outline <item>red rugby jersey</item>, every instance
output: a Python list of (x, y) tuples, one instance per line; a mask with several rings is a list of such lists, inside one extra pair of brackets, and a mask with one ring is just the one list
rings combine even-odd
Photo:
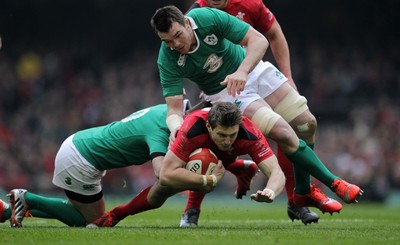
[[(262, 33), (266, 33), (270, 29), (272, 25), (275, 20), (275, 16), (273, 14), (265, 5), (262, 0), (229, 0), (229, 1), (226, 7), (223, 11), (224, 11), (248, 23), (257, 30)], [(196, 3), (201, 7), (208, 7), (207, 0), (196, 0), (195, 4)]]
[(183, 161), (187, 162), (191, 153), (195, 150), (202, 147), (211, 149), (223, 163), (225, 168), (231, 163), (235, 161), (238, 156), (245, 155), (249, 155), (254, 162), (258, 163), (272, 156), (273, 152), (264, 136), (254, 123), (246, 117), (244, 117), (240, 126), (237, 138), (233, 144), (233, 149), (230, 151), (220, 151), (210, 137), (206, 125), (209, 108), (205, 108), (194, 112), (188, 115), (181, 127), (173, 144), (170, 149), (173, 152)]

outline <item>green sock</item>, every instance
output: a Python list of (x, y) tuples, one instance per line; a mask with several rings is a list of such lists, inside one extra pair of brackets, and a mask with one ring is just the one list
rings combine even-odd
[[(294, 153), (285, 155), (293, 162), (295, 169), (301, 169), (305, 172), (311, 175), (323, 183), (328, 187), (331, 187), (332, 183), (333, 183), (334, 179), (340, 179), (340, 178), (331, 173), (312, 150), (303, 140), (300, 140), (299, 148)], [(301, 172), (296, 170), (295, 173), (298, 171), (300, 176)], [(296, 181), (296, 190), (297, 188), (297, 179)]]
[[(29, 213), (31, 213), (33, 217), (48, 218), (50, 219), (54, 217), (53, 216), (48, 214), (44, 212), (39, 210), (33, 209), (34, 210), (29, 210)], [(4, 211), (3, 215), (0, 217), (0, 221), (5, 221), (10, 219), (12, 214), (11, 205), (9, 205)]]
[(49, 198), (41, 196), (28, 192), (26, 192), (25, 196), (25, 200), (28, 205), (30, 209), (29, 211), (33, 216), (43, 218), (51, 218), (56, 219), (60, 221), (69, 226), (86, 226), (86, 220), (76, 208), (71, 204), (67, 202), (67, 200), (59, 198)]
[[(302, 168), (294, 166), (295, 186), (295, 192), (298, 194), (304, 195), (309, 193), (310, 191), (311, 179), (310, 174), (309, 174), (302, 169)], [(308, 144), (308, 145), (313, 151), (314, 147), (314, 144)]]
[(310, 186), (311, 184), (310, 175), (301, 168), (293, 164), (294, 173), (295, 181), (295, 193), (302, 195), (304, 195), (310, 192)]

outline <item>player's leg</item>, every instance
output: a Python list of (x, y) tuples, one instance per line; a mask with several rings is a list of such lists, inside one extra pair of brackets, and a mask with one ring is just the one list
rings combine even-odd
[(65, 140), (61, 146), (56, 156), (54, 173), (52, 181), (54, 185), (63, 189), (69, 199), (69, 201), (82, 215), (85, 219), (87, 224), (101, 216), (105, 211), (105, 202), (102, 191), (101, 180), (106, 173), (106, 171), (101, 171), (97, 169), (79, 153), (72, 141), (73, 135)]
[[(148, 187), (143, 190), (129, 202), (126, 204), (118, 206), (107, 212), (100, 217), (96, 220), (91, 223), (88, 227), (112, 227), (129, 215), (132, 215), (149, 210), (158, 208), (171, 196), (181, 191), (182, 190), (176, 190), (170, 187), (160, 185), (159, 180), (153, 185)], [(164, 156), (159, 156), (152, 159), (153, 168), (156, 176), (159, 176), (159, 172)]]
[[(271, 94), (265, 100), (270, 104), (274, 111), (284, 118), (294, 130), (300, 139), (304, 140), (310, 148), (313, 148), (315, 140), (315, 133), (317, 126), (317, 121), (308, 108), (306, 99), (300, 95), (286, 82), (281, 85)], [(319, 216), (306, 207), (299, 207), (293, 202), (295, 182), (295, 175), (291, 161), (286, 156), (278, 145), (277, 159), (287, 179), (285, 187), (288, 198), (288, 215), (292, 220), (299, 219), (305, 224), (313, 222), (318, 222)], [(307, 173), (303, 173), (301, 169), (297, 169), (297, 179), (307, 175)], [(284, 97), (278, 97), (282, 96), (283, 93)]]
[[(295, 192), (300, 195), (307, 195), (315, 189), (310, 189), (310, 177), (308, 176), (297, 177), (296, 168), (304, 171), (303, 173), (310, 174), (319, 180), (338, 194), (338, 196), (345, 200), (343, 196), (334, 189), (334, 180), (340, 180), (340, 178), (329, 171), (307, 144), (302, 140), (299, 139), (294, 131), (286, 121), (285, 121), (277, 114), (270, 109), (269, 105), (262, 100), (258, 100), (251, 103), (247, 108), (244, 114), (248, 116), (255, 122), (262, 132), (270, 138), (276, 141), (285, 153), (286, 156), (293, 162), (296, 179), (295, 178), (296, 188)], [(358, 195), (362, 195), (362, 191), (357, 186), (348, 184), (348, 186), (351, 190), (347, 199), (354, 203)], [(313, 205), (325, 212), (330, 212), (331, 209), (325, 209), (326, 204), (322, 205)], [(319, 196), (310, 196), (310, 198), (321, 197)], [(329, 202), (331, 207), (334, 202)], [(322, 201), (318, 203), (326, 203)]]
[(23, 189), (13, 189), (8, 194), (10, 202), (11, 216), (9, 217), (4, 217), (10, 219), (11, 227), (22, 227), (22, 222), (25, 216), (39, 217), (40, 218), (56, 219), (60, 221), (69, 226), (86, 226), (86, 220), (77, 209), (70, 202), (69, 204), (67, 200), (59, 198), (50, 198), (38, 195), (27, 191)]
[(118, 206), (107, 212), (86, 227), (92, 228), (97, 227), (113, 227), (126, 217), (130, 215), (134, 215), (138, 213), (157, 208), (161, 207), (166, 200), (171, 196), (179, 192), (180, 191), (164, 186), (160, 185), (158, 181), (153, 185), (148, 187), (143, 190), (135, 197), (128, 203), (123, 205)]
[(259, 170), (257, 164), (250, 160), (238, 159), (236, 161), (230, 164), (226, 167), (226, 171), (227, 170), (236, 176), (237, 180), (237, 187), (235, 193), (236, 198), (238, 199), (242, 199), (242, 197), (246, 195), (247, 191), (250, 190), (250, 187), (252, 180)]
[(188, 199), (187, 204), (181, 217), (180, 223), (179, 225), (184, 228), (189, 227), (197, 227), (198, 223), (198, 221), (201, 209), (201, 205), (206, 194), (205, 192), (188, 191)]
[[(304, 174), (307, 173), (312, 175), (336, 192), (337, 195), (347, 202), (355, 202), (357, 196), (363, 194), (358, 186), (348, 184), (347, 182), (343, 183), (339, 178), (331, 173), (308, 146), (301, 147), (306, 144), (303, 140), (298, 141), (298, 136), (293, 136), (294, 129), (288, 123), (276, 118), (273, 114), (268, 115), (268, 111), (271, 107), (278, 111), (285, 116), (286, 121), (290, 122), (304, 112), (303, 117), (304, 122), (295, 122), (300, 125), (294, 125), (294, 128), (301, 129), (304, 138), (311, 138), (307, 143), (312, 143), (316, 127), (316, 121), (313, 115), (309, 113), (305, 98), (299, 95), (287, 82), (287, 80), (281, 72), (268, 62), (264, 62), (256, 67), (255, 70), (249, 78), (249, 85), (245, 84), (249, 89), (248, 93), (256, 90), (258, 95), (263, 98), (268, 106), (258, 106), (253, 102), (256, 106), (252, 108), (246, 107), (245, 112), (254, 121), (258, 121), (258, 125), (265, 135), (275, 140), (282, 149), (287, 157), (293, 162), (296, 177), (296, 192), (307, 193), (307, 186), (298, 186), (298, 179), (309, 180)], [(348, 187), (349, 191), (343, 196), (343, 187)], [(293, 146), (298, 148), (293, 152)], [(297, 158), (294, 162), (293, 155)], [(300, 170), (305, 170), (302, 174)], [(293, 132), (290, 132), (289, 126)], [(297, 167), (300, 171), (296, 171)], [(287, 136), (289, 136), (289, 142)]]

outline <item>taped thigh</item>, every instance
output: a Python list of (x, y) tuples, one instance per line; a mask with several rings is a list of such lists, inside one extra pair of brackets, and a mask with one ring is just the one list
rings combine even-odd
[(268, 135), (271, 130), (275, 124), (281, 117), (281, 116), (274, 112), (271, 108), (265, 107), (261, 107), (256, 111), (251, 119), (258, 127), (260, 130), (265, 136)]
[(280, 115), (286, 120), (284, 121), (290, 122), (295, 118), (300, 115), (307, 110), (308, 110), (307, 101), (305, 97), (298, 94), (295, 90), (291, 90), (282, 101), (279, 102), (275, 108), (274, 111)]

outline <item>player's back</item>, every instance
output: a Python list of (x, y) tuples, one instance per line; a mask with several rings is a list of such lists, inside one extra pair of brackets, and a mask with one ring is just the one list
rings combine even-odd
[(149, 160), (149, 154), (151, 154), (150, 145), (156, 143), (160, 145), (160, 151), (166, 152), (168, 144), (169, 131), (165, 122), (167, 110), (167, 106), (163, 104), (143, 109), (136, 112), (121, 120), (102, 126), (91, 128), (77, 132), (73, 138), (73, 142), (82, 155), (97, 168), (101, 170), (128, 166), (135, 164), (141, 164)]

